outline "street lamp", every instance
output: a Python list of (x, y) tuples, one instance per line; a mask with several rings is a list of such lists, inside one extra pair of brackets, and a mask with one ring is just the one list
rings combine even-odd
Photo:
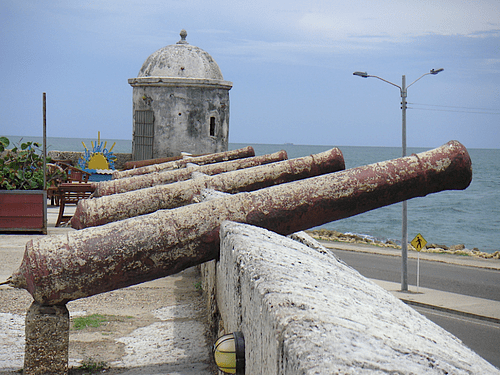
[[(402, 118), (402, 156), (406, 157), (406, 129), (407, 89), (423, 77), (430, 74), (435, 75), (444, 70), (442, 67), (438, 69), (432, 69), (415, 80), (410, 85), (406, 86), (406, 78), (404, 74), (402, 77), (402, 85), (400, 86), (377, 76), (367, 74), (367, 72), (363, 72), (357, 71), (352, 74), (364, 78), (372, 77), (376, 78), (399, 88), (402, 101), (401, 100)], [(401, 287), (401, 291), (408, 291), (408, 271), (407, 273), (408, 265), (408, 253), (407, 246), (408, 242), (407, 223), (407, 201), (403, 201), (402, 218), (402, 264)]]

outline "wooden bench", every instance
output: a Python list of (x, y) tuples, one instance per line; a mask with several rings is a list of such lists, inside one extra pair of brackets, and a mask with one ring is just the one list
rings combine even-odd
[(60, 201), (60, 206), (58, 218), (55, 226), (58, 227), (62, 224), (66, 223), (70, 220), (72, 216), (68, 215), (64, 215), (64, 209), (67, 204), (77, 204), (79, 200), (88, 198), (91, 196), (95, 189), (92, 184), (86, 183), (63, 183), (58, 186), (59, 197)]

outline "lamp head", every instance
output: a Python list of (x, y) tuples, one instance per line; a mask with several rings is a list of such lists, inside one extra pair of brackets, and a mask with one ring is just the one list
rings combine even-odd
[(214, 345), (213, 352), (215, 363), (222, 372), (231, 374), (242, 375), (245, 373), (245, 348), (244, 337), (241, 332), (233, 332), (233, 333), (220, 337)]
[(357, 71), (353, 73), (353, 75), (358, 76), (365, 78), (369, 77), (370, 76), (366, 73), (368, 72), (363, 72)]
[(430, 70), (430, 74), (436, 75), (437, 74), (444, 70), (443, 68), (438, 68), (440, 69), (432, 69)]

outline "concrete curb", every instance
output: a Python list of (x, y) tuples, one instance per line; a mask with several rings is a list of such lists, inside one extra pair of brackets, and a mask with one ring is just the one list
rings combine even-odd
[(428, 308), (434, 310), (450, 313), (462, 316), (490, 322), (500, 324), (500, 319), (490, 317), (461, 311), (439, 306), (422, 303), (420, 302), (403, 299), (400, 300), (410, 305)]

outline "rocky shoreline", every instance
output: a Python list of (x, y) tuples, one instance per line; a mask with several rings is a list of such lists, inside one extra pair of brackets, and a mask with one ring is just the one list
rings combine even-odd
[[(339, 232), (334, 230), (319, 229), (305, 231), (311, 236), (316, 239), (321, 240), (339, 242), (357, 243), (370, 245), (389, 248), (400, 249), (401, 246), (392, 241), (380, 241), (353, 234)], [(483, 252), (476, 248), (468, 249), (463, 244), (455, 245), (449, 247), (444, 245), (434, 244), (428, 244), (420, 252), (468, 256), (472, 256), (487, 259), (500, 259), (500, 251), (489, 253)], [(412, 251), (416, 251), (411, 244), (408, 244), (408, 249)]]

